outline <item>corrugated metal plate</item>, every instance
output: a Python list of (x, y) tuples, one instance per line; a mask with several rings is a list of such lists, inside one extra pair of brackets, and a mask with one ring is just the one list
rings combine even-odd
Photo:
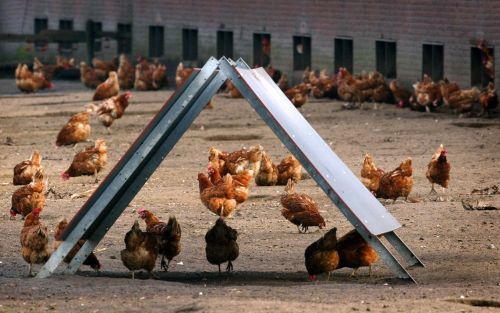
[(360, 181), (326, 143), (288, 99), (262, 68), (251, 69), (235, 68), (241, 77), (279, 125), (297, 146), (316, 170), (320, 173), (331, 189), (345, 205), (374, 236), (389, 232), (401, 227), (399, 223), (387, 210), (365, 187)]

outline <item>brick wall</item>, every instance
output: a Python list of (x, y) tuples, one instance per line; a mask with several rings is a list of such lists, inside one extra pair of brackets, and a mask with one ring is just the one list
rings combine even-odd
[[(497, 19), (500, 14), (500, 2), (487, 0), (440, 0), (412, 0), (397, 4), (388, 0), (273, 0), (235, 1), (198, 0), (184, 1), (178, 0), (74, 1), (52, 0), (32, 2), (26, 10), (23, 1), (5, 0), (0, 2), (0, 32), (33, 33), (33, 17), (48, 16), (50, 28), (57, 28), (59, 18), (73, 18), (75, 29), (80, 30), (84, 28), (85, 21), (90, 17), (96, 21), (103, 21), (103, 30), (115, 30), (117, 22), (132, 22), (133, 34), (133, 55), (148, 55), (149, 25), (164, 25), (165, 56), (162, 60), (174, 66), (182, 57), (182, 28), (198, 28), (199, 66), (210, 56), (216, 54), (216, 30), (228, 30), (234, 33), (234, 57), (243, 57), (248, 63), (252, 63), (253, 33), (271, 33), (271, 63), (296, 78), (301, 76), (300, 72), (293, 72), (292, 36), (297, 35), (311, 36), (312, 68), (333, 70), (333, 43), (335, 37), (352, 37), (354, 54), (354, 72), (375, 70), (375, 40), (394, 40), (397, 44), (397, 77), (408, 84), (420, 78), (422, 70), (422, 43), (444, 43), (444, 68), (445, 76), (465, 87), (470, 85), (470, 44), (484, 38), (494, 47), (500, 45), (500, 36)], [(23, 45), (0, 43), (0, 54), (11, 54)], [(116, 54), (116, 46), (112, 44), (99, 56), (106, 57)], [(85, 50), (83, 45), (74, 53), (83, 59)], [(496, 78), (500, 79), (500, 66), (496, 66)], [(55, 46), (50, 48), (48, 54), (57, 52)]]

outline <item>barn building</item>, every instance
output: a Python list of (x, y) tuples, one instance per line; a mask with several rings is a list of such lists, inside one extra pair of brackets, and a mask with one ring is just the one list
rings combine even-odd
[(31, 59), (35, 55), (44, 60), (52, 60), (56, 54), (73, 56), (78, 60), (86, 58), (86, 43), (58, 42), (10, 42), (4, 34), (35, 34), (45, 29), (61, 29), (83, 31), (88, 20), (92, 20), (99, 30), (132, 34), (128, 39), (113, 40), (102, 38), (95, 42), (95, 56), (107, 59), (119, 53), (156, 57), (169, 65), (170, 73), (174, 70), (175, 64), (181, 60), (193, 65), (201, 65), (210, 56), (242, 57), (251, 65), (265, 65), (270, 63), (298, 80), (306, 65), (316, 69), (326, 68), (331, 72), (342, 66), (355, 73), (377, 70), (389, 78), (396, 78), (407, 85), (421, 78), (423, 73), (429, 74), (436, 80), (446, 77), (464, 87), (482, 85), (500, 75), (500, 68), (485, 69), (485, 55), (495, 56), (495, 46), (500, 45), (500, 2), (485, 0), (438, 1), (338, 0), (268, 0), (242, 1), (108, 0), (104, 1), (64, 0), (2, 0), (0, 4), (0, 64)]

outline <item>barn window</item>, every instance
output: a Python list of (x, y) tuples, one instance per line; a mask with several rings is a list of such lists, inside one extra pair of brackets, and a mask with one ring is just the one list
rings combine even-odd
[(434, 81), (438, 81), (444, 79), (444, 49), (443, 45), (429, 44), (423, 44), (423, 59), (422, 74), (426, 74), (431, 77)]
[(494, 81), (494, 67), (488, 68), (487, 62), (488, 56), (494, 60), (494, 50), (491, 48), (484, 48), (484, 51), (477, 47), (471, 47), (471, 86), (479, 86), (483, 87), (488, 85), (488, 83)]
[[(35, 35), (39, 33), (44, 30), (48, 29), (48, 19), (46, 18), (35, 18), (34, 21), (34, 33)], [(38, 48), (43, 46), (47, 43), (43, 41), (35, 41), (35, 48), (36, 46)]]
[(132, 31), (132, 25), (130, 24), (123, 24), (119, 23), (117, 26), (117, 29), (119, 37), (117, 41), (117, 52), (119, 53), (123, 53), (127, 54), (132, 52), (132, 37), (131, 39)]
[[(97, 52), (101, 51), (102, 49), (102, 38), (100, 37), (96, 37), (94, 43), (94, 51)], [(98, 33), (102, 32), (102, 22), (93, 22), (94, 33)]]
[[(62, 30), (73, 30), (73, 20), (59, 20), (59, 29)], [(67, 52), (72, 52), (72, 42), (60, 42), (59, 45), (59, 49), (61, 53)]]
[(228, 58), (233, 58), (233, 32), (231, 31), (217, 31), (217, 57), (220, 58), (224, 56)]
[(376, 67), (377, 71), (384, 75), (387, 78), (396, 78), (396, 42), (386, 41), (376, 41)]
[(162, 26), (150, 26), (149, 29), (149, 56), (152, 57), (159, 57), (163, 56), (164, 52), (164, 27)]
[(198, 30), (196, 29), (184, 29), (182, 30), (183, 38), (183, 60), (187, 60), (196, 61), (198, 58)]
[(270, 64), (271, 46), (271, 39), (270, 34), (259, 34), (255, 33), (253, 36), (253, 62), (254, 66), (262, 67), (266, 67)]
[(337, 72), (340, 67), (345, 67), (351, 74), (353, 70), (353, 39), (348, 39), (336, 38), (334, 41), (334, 62), (335, 72)]
[(307, 67), (311, 68), (311, 38), (303, 36), (294, 36), (293, 39), (294, 54), (293, 52), (294, 60), (294, 70), (303, 70), (307, 68)]

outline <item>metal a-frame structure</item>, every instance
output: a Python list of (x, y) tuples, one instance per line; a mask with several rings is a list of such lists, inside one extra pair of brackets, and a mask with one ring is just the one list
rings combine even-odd
[(385, 238), (389, 243), (409, 266), (423, 266), (423, 264), (404, 243), (394, 231), (402, 226), (379, 202), (330, 148), (262, 68), (252, 69), (241, 59), (236, 63), (223, 57), (219, 60), (211, 57), (202, 68), (195, 70), (183, 86), (174, 93), (148, 125), (113, 169), (74, 217), (63, 235), (63, 242), (38, 273), (37, 277), (42, 278), (49, 277), (63, 261), (74, 245), (83, 238), (86, 242), (69, 264), (65, 273), (75, 273), (86, 258), (90, 254), (119, 216), (199, 114), (207, 103), (227, 79), (231, 80), (236, 87), (289, 150), (300, 162), (311, 176), (363, 237), (378, 253), (381, 258), (398, 278), (415, 281), (380, 238)]

